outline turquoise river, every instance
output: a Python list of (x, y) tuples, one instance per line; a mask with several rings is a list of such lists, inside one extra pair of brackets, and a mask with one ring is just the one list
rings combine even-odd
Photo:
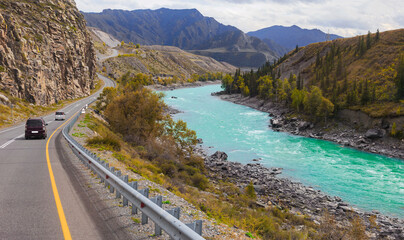
[(227, 102), (210, 95), (213, 92), (221, 90), (219, 85), (209, 85), (204, 87), (179, 89), (165, 92), (166, 96), (164, 100), (167, 104), (181, 111), (181, 113), (175, 115), (175, 119), (181, 119), (187, 122), (189, 128), (197, 132), (198, 137), (202, 138), (209, 153), (219, 150), (227, 153), (230, 161), (240, 162), (245, 164), (256, 158), (262, 158), (261, 164), (270, 167), (280, 167), (284, 169), (282, 176), (314, 187), (330, 195), (339, 197), (356, 207), (363, 210), (377, 210), (384, 214), (394, 217), (404, 218), (404, 161), (367, 153), (348, 148), (326, 141), (291, 135), (287, 133), (275, 132), (268, 127), (270, 118), (267, 113), (261, 112), (248, 107)]

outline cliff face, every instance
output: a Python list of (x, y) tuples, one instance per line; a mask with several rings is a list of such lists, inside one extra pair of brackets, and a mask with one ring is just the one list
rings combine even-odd
[(91, 39), (86, 29), (86, 24), (84, 19), (77, 9), (73, 0), (32, 0), (28, 1), (20, 0), (2, 0), (0, 4), (0, 89), (7, 91), (12, 95), (26, 100), (32, 103), (44, 105), (53, 103), (59, 100), (79, 97), (88, 95), (94, 84), (96, 58)]

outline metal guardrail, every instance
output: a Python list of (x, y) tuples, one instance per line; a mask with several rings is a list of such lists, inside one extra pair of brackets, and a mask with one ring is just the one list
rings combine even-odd
[(128, 182), (128, 175), (122, 176), (120, 171), (115, 171), (114, 167), (109, 167), (109, 164), (103, 161), (80, 144), (68, 134), (80, 115), (80, 112), (62, 129), (63, 135), (73, 149), (73, 151), (84, 164), (97, 174), (106, 187), (109, 187), (111, 193), (116, 192), (116, 198), (120, 198), (123, 197), (123, 205), (128, 207), (128, 202), (130, 202), (132, 206), (132, 214), (137, 214), (138, 208), (142, 213), (142, 224), (146, 224), (149, 217), (155, 224), (155, 235), (161, 235), (163, 229), (172, 239), (185, 240), (192, 240), (205, 239), (201, 236), (202, 232), (202, 219), (189, 224), (184, 224), (179, 220), (180, 208), (176, 208), (169, 210), (165, 210), (161, 208), (162, 204), (162, 197), (158, 196), (150, 199), (148, 198), (149, 192), (149, 188), (138, 190), (137, 187), (137, 182)]

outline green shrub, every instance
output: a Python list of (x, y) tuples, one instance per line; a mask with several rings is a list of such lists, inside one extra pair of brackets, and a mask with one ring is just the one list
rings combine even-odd
[(252, 239), (256, 238), (249, 232), (248, 231), (245, 235), (250, 238), (254, 238)]
[(206, 177), (199, 173), (197, 173), (191, 177), (192, 182), (193, 186), (197, 187), (199, 189), (204, 190), (208, 187), (209, 183), (208, 179)]
[(252, 182), (250, 182), (247, 186), (245, 190), (247, 196), (253, 199), (256, 199), (256, 193)]
[(116, 140), (111, 137), (105, 137), (105, 138), (98, 136), (97, 136), (87, 140), (87, 144), (95, 147), (101, 145), (107, 146), (111, 148), (116, 151), (120, 151), (121, 147), (120, 143)]

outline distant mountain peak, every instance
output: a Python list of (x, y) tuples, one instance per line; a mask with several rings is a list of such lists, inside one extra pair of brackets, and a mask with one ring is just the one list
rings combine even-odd
[[(257, 37), (261, 39), (261, 40), (268, 39), (285, 48), (289, 51), (295, 48), (296, 45), (301, 46), (305, 46), (312, 43), (325, 41), (327, 37), (327, 33), (325, 33), (318, 29), (307, 29), (301, 28), (297, 25), (293, 25), (289, 27), (278, 25), (273, 26), (265, 28), (255, 31), (247, 33), (248, 35)], [(338, 38), (342, 38), (341, 36), (330, 34), (329, 36), (331, 40)]]

